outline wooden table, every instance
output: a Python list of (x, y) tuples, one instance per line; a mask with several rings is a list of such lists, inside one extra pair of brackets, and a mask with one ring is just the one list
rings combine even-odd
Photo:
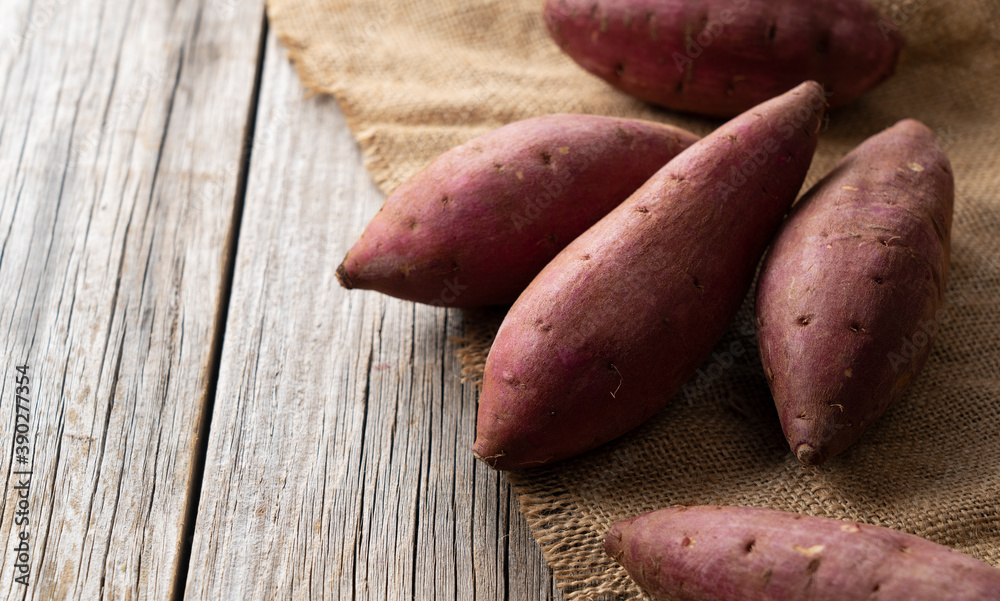
[(0, 594), (9, 599), (547, 599), (560, 597), (505, 478), (472, 459), (477, 395), (460, 377), (450, 337), (463, 334), (463, 314), (339, 288), (333, 270), (384, 199), (371, 182), (335, 101), (306, 97), (281, 47), (268, 32), (262, 0), (1, 0), (0, 54), (0, 325), (3, 335), (0, 459), (6, 471), (0, 516)]

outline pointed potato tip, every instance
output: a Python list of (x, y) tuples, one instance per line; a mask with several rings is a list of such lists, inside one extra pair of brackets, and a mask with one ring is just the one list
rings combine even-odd
[(472, 449), (473, 454), (476, 458), (494, 469), (504, 469), (497, 467), (497, 462), (507, 454), (501, 450), (501, 451), (494, 453), (492, 449), (489, 449), (487, 444), (483, 442), (480, 438), (477, 438)]
[(807, 443), (801, 443), (796, 447), (795, 452), (797, 458), (803, 465), (810, 466), (815, 466), (821, 464), (825, 459), (822, 452)]
[(612, 525), (605, 538), (604, 545), (604, 550), (607, 555), (613, 558), (617, 561), (619, 559), (622, 548), (622, 544), (623, 534), (621, 530), (621, 523), (619, 522)]
[(823, 94), (824, 89), (823, 85), (818, 82), (814, 80), (806, 80), (801, 83), (795, 87), (800, 90), (810, 92), (816, 94)]
[(336, 277), (341, 286), (348, 290), (352, 290), (355, 286), (347, 271), (345, 263), (341, 263), (336, 270)]
[(818, 108), (826, 108), (828, 104), (824, 86), (818, 82), (813, 80), (806, 80), (789, 90), (789, 96), (810, 95), (822, 99), (823, 103)]
[[(830, 100), (823, 85), (813, 80), (806, 80), (781, 95), (777, 96), (762, 104), (774, 103), (773, 106), (780, 106), (788, 109), (794, 106), (795, 116), (790, 122), (796, 129), (805, 128), (810, 135), (817, 134), (822, 127), (823, 117), (830, 105)], [(798, 113), (804, 107), (808, 111), (804, 114)]]
[(920, 121), (912, 118), (904, 118), (896, 123), (886, 131), (895, 130), (894, 134), (906, 136), (913, 138), (918, 138), (923, 137), (932, 140), (937, 140), (936, 133)]

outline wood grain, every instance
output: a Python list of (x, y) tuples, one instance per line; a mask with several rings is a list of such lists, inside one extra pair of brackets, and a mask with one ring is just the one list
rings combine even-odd
[(559, 595), (504, 478), (473, 459), (470, 449), (475, 427), (476, 393), (462, 382), (450, 337), (464, 333), (463, 313), (340, 288), (333, 275), (337, 264), (385, 199), (373, 186), (336, 105), (327, 98), (306, 98), (282, 50), (269, 39), (230, 308), (186, 593), (189, 599), (551, 599)]
[[(550, 599), (560, 597), (504, 478), (471, 458), (477, 395), (461, 381), (450, 337), (464, 333), (463, 314), (340, 289), (332, 270), (384, 199), (373, 187), (338, 107), (328, 99), (307, 99), (274, 39), (268, 42), (259, 113), (256, 79), (263, 51), (263, 3), (226, 0), (134, 1), (7, 0), (0, 38), (0, 328), (5, 331), (0, 402), (4, 491), (0, 506), (0, 597), (11, 599), (200, 599), (287, 598)], [(21, 469), (14, 454), (17, 364), (30, 366), (30, 526), (15, 524)], [(13, 551), (23, 530), (30, 536), (29, 586), (18, 584)], [(242, 175), (253, 130), (253, 163), (246, 191)], [(211, 440), (202, 481), (199, 466), (211, 415)], [(198, 515), (190, 559), (184, 543)], [(237, 275), (230, 299), (229, 274), (236, 262)]]
[[(208, 1), (5, 0), (0, 45), (0, 330), (4, 331), (0, 391), (3, 439), (4, 492), (0, 517), (0, 595), (12, 599), (169, 599), (187, 559), (181, 554), (185, 511), (189, 504), (198, 431), (211, 380), (226, 268), (230, 258), (242, 144), (252, 110), (263, 23), (263, 2), (250, 0), (235, 7)], [(30, 365), (31, 453), (30, 525), (25, 530), (13, 520), (18, 476), (9, 436), (15, 419), (14, 365)], [(30, 537), (30, 585), (15, 583), (13, 550), (23, 529)]]

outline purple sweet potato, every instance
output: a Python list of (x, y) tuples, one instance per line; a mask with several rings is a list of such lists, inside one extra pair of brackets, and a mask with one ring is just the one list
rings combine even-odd
[(758, 285), (756, 308), (760, 354), (788, 443), (801, 462), (816, 465), (846, 449), (907, 389), (926, 361), (935, 335), (944, 297), (949, 261), (954, 181), (948, 160), (929, 129), (915, 120), (905, 120), (862, 143), (805, 195), (779, 232), (765, 260)]
[(822, 86), (810, 81), (730, 121), (677, 156), (616, 209), (565, 248), (531, 283), (506, 315), (487, 358), (477, 423), (476, 455), (498, 469), (519, 469), (566, 458), (600, 445), (639, 425), (660, 409), (700, 365), (725, 330), (746, 295), (762, 253), (797, 194), (812, 158), (824, 105)]
[(673, 506), (614, 523), (605, 540), (605, 549), (653, 599), (677, 601), (1000, 601), (1000, 570), (957, 551), (916, 536), (886, 528), (833, 519), (758, 508), (707, 506)]
[(337, 277), (344, 287), (376, 290), (400, 298), (424, 303), (462, 307), (511, 304), (531, 280), (564, 246), (623, 201), (663, 165), (699, 138), (680, 128), (647, 121), (574, 114), (556, 114), (511, 123), (446, 152), (394, 191), (338, 268)]
[(671, 109), (712, 116), (729, 117), (788, 90), (805, 80), (817, 80), (830, 91), (829, 106), (837, 107), (855, 99), (893, 73), (904, 43), (897, 28), (864, 0), (547, 0), (543, 17), (553, 39), (577, 64), (627, 94)]

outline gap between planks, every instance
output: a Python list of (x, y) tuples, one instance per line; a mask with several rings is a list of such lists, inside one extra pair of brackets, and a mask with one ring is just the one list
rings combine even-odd
[(191, 558), (191, 551), (196, 525), (208, 446), (208, 441), (217, 390), (222, 351), (228, 318), (243, 211), (253, 147), (269, 27), (265, 9), (261, 16), (262, 21), (260, 37), (257, 49), (257, 63), (252, 90), (251, 101), (242, 142), (231, 225), (226, 244), (228, 250), (220, 283), (219, 306), (213, 332), (206, 391), (189, 478), (188, 497), (185, 502), (178, 561), (178, 569), (170, 597), (172, 601), (183, 601)]

